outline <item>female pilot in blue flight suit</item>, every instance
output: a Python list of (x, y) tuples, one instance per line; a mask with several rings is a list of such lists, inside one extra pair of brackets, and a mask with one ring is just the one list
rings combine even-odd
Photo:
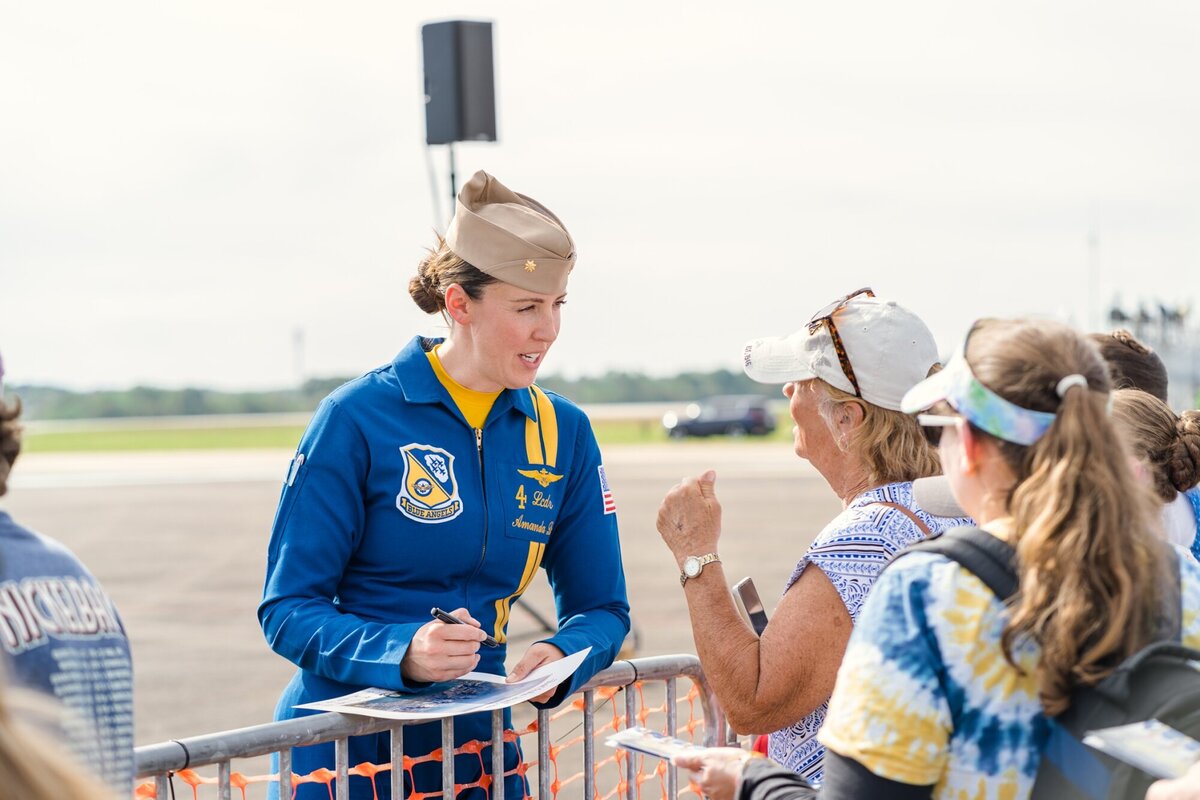
[[(406, 691), (476, 671), (504, 673), (505, 635), (511, 604), (526, 589), (540, 565), (546, 570), (558, 608), (559, 632), (529, 647), (509, 677), (517, 680), (543, 664), (592, 648), (571, 679), (535, 701), (555, 706), (613, 660), (630, 626), (613, 499), (589, 422), (575, 404), (532, 385), (539, 367), (558, 334), (567, 279), (575, 259), (574, 243), (556, 216), (535, 201), (511, 191), (481, 170), (463, 188), (447, 235), (422, 263), (408, 290), (424, 312), (442, 312), (451, 324), (446, 340), (415, 338), (389, 363), (337, 389), (320, 404), (293, 460), (274, 521), (259, 619), (271, 648), (300, 667), (278, 701), (277, 720), (315, 713), (294, 707), (373, 686)], [(388, 733), (350, 739), (349, 764), (390, 762)], [(405, 727), (404, 752), (416, 758), (440, 747), (440, 724)], [(294, 774), (335, 767), (333, 743), (294, 750)], [(491, 741), (489, 712), (456, 719), (456, 746), (473, 739)], [(441, 792), (440, 763), (417, 764), (405, 792)], [(456, 758), (456, 782), (469, 783), (481, 777), (478, 756)], [(429, 620), (431, 606), (446, 608), (471, 624), (455, 625)], [(506, 798), (526, 794), (523, 778), (513, 773), (505, 782)], [(373, 797), (368, 778), (353, 777), (351, 797)], [(324, 785), (300, 785), (299, 800), (328, 796)], [(514, 769), (520, 756), (512, 744), (506, 746), (506, 772)], [(376, 780), (379, 798), (390, 797), (386, 771)], [(502, 644), (496, 648), (479, 648), (487, 634)]]

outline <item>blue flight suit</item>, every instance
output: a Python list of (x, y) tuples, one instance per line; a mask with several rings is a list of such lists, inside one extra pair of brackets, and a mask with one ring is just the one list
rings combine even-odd
[[(477, 671), (504, 674), (505, 633), (510, 607), (542, 565), (553, 588), (560, 630), (545, 640), (568, 654), (592, 647), (582, 665), (546, 705), (556, 705), (614, 659), (630, 626), (614, 508), (590, 422), (574, 404), (534, 387), (500, 392), (481, 431), (471, 428), (434, 372), (425, 353), (439, 341), (415, 337), (392, 362), (338, 388), (321, 403), (301, 441), (281, 495), (269, 547), (264, 596), (257, 614), (271, 649), (300, 667), (278, 701), (276, 720), (315, 713), (293, 707), (374, 686), (405, 692), (425, 686), (405, 680), (399, 665), (415, 632), (430, 621), (430, 607), (466, 608), (502, 646), (481, 648)], [(389, 734), (351, 738), (350, 764), (389, 762)], [(441, 746), (439, 722), (404, 728), (405, 754), (421, 757)], [(334, 765), (333, 743), (294, 750), (293, 771), (298, 775)], [(456, 719), (456, 746), (473, 739), (491, 740), (489, 712)], [(440, 763), (430, 761), (413, 768), (417, 792), (441, 791)], [(456, 783), (469, 783), (479, 777), (479, 758), (465, 755), (456, 759)], [(372, 798), (369, 780), (357, 777), (350, 780), (351, 797)], [(328, 797), (323, 785), (302, 784), (298, 799)], [(521, 797), (524, 781), (516, 775), (506, 781), (506, 797)], [(521, 757), (517, 748), (506, 744), (506, 771)], [(387, 772), (376, 778), (380, 798), (389, 798)], [(490, 770), (490, 747), (482, 755)]]

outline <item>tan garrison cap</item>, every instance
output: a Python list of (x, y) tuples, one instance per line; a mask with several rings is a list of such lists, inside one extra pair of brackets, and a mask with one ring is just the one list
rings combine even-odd
[(477, 171), (458, 193), (455, 214), (444, 239), (452, 252), (481, 271), (505, 282), (530, 291), (547, 294), (559, 294), (565, 290), (568, 276), (574, 265), (576, 255), (573, 241), (559, 219), (537, 201), (512, 191), (484, 171)]

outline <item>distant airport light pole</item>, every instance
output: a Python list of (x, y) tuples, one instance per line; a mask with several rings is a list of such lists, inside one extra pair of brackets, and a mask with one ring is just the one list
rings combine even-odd
[(302, 389), (305, 381), (304, 368), (305, 333), (303, 327), (296, 327), (293, 331), (292, 339), (293, 355), (297, 384)]
[[(453, 216), (457, 194), (454, 143), (461, 141), (497, 141), (497, 134), (492, 35), (492, 23), (488, 21), (453, 20), (426, 24), (421, 27), (423, 56), (427, 146), (448, 144), (451, 210)], [(435, 193), (434, 199), (435, 211), (438, 206)]]

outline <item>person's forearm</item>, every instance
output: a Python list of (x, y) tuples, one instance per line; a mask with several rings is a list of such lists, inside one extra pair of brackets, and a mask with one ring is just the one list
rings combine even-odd
[[(779, 729), (804, 717), (829, 696), (842, 652), (838, 649), (840, 629), (831, 637), (821, 630), (811, 632), (807, 614), (787, 614), (783, 625), (771, 625), (761, 640), (737, 613), (720, 561), (714, 561), (683, 583), (697, 650), (707, 677), (736, 731), (758, 733)], [(687, 478), (668, 492), (659, 509), (656, 527), (681, 570), (688, 557), (717, 552), (721, 531), (721, 508), (715, 494), (716, 473), (712, 469), (695, 478)], [(826, 610), (846, 612), (831, 584), (822, 603), (816, 603), (816, 616), (823, 621)], [(799, 606), (803, 612), (809, 594), (790, 590), (781, 605)], [(814, 638), (819, 646), (830, 638), (835, 647), (806, 647)], [(821, 586), (817, 586), (816, 596), (821, 600)]]
[(374, 686), (400, 691), (409, 691), (422, 685), (403, 676), (400, 665), (414, 636), (422, 623), (378, 623), (340, 612), (333, 604), (314, 599), (269, 598), (260, 606), (260, 618), (267, 641), (272, 650), (301, 668), (338, 682), (353, 685)]
[(858, 800), (865, 797), (874, 800), (928, 800), (932, 797), (933, 785), (920, 786), (902, 783), (877, 776), (852, 759), (827, 751), (825, 759), (824, 778), (820, 790), (815, 789), (797, 774), (767, 759), (751, 759), (744, 766), (736, 800)]
[(849, 630), (849, 616), (842, 627), (836, 617), (802, 634), (794, 633), (795, 621), (787, 616), (810, 612), (824, 620), (825, 607), (781, 603), (775, 620), (760, 640), (738, 612), (719, 563), (713, 563), (684, 586), (698, 654), (706, 674), (734, 730), (740, 733), (769, 733), (791, 725), (812, 713), (830, 696)]
[(738, 613), (719, 562), (707, 566), (701, 575), (688, 581), (684, 588), (696, 647), (707, 678), (734, 730), (741, 734), (771, 732), (788, 722), (778, 722), (778, 703), (763, 691), (761, 641)]
[(748, 761), (743, 769), (737, 795), (733, 800), (817, 800), (818, 792), (807, 781), (794, 772), (768, 759), (755, 758)]

